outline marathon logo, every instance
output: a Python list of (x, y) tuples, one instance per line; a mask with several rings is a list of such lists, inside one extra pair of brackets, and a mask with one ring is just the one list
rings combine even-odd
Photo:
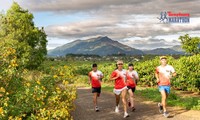
[(170, 11), (166, 12), (161, 12), (160, 14), (160, 18), (157, 18), (161, 21), (159, 22), (166, 23), (190, 23), (190, 14), (188, 13), (184, 13), (178, 12), (180, 13), (174, 13)]

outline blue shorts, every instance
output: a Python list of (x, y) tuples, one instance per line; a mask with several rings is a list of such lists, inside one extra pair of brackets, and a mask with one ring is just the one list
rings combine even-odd
[(160, 92), (164, 90), (165, 92), (169, 94), (170, 92), (170, 86), (159, 86), (159, 90)]

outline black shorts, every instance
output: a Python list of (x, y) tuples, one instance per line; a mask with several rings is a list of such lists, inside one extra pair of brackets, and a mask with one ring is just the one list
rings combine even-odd
[(92, 87), (92, 93), (101, 93), (101, 87)]
[(134, 94), (135, 91), (135, 87), (133, 87), (127, 86), (128, 90), (131, 89)]

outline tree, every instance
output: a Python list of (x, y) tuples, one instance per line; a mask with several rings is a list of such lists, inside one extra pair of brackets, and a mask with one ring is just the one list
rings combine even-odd
[[(47, 36), (44, 31), (42, 27), (42, 29), (40, 29), (37, 27), (35, 27), (33, 20), (34, 16), (27, 10), (22, 9), (16, 2), (13, 2), (13, 4), (9, 10), (7, 11), (5, 15), (1, 15), (0, 22), (0, 40), (5, 40), (5, 37), (8, 41), (9, 39), (16, 40), (21, 44), (25, 44), (29, 46), (30, 46), (31, 50), (29, 50), (29, 60), (27, 63), (26, 67), (31, 68), (35, 68), (39, 66), (44, 60), (47, 53), (46, 46), (47, 42), (46, 38)], [(21, 57), (19, 53), (18, 57)]]
[(181, 41), (182, 47), (187, 53), (194, 54), (199, 54), (200, 50), (200, 38), (198, 37), (191, 37), (187, 34), (183, 36), (180, 36), (179, 38)]

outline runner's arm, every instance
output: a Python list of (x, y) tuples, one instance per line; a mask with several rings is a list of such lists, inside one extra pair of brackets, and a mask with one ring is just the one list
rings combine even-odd
[(118, 78), (119, 76), (119, 72), (118, 74), (117, 72), (115, 77), (112, 75), (111, 74), (110, 80), (114, 80)]
[(175, 77), (177, 75), (174, 68), (172, 67), (171, 66), (172, 77)]
[(155, 76), (158, 84), (160, 82), (159, 77), (158, 73), (159, 75), (159, 71), (157, 67), (156, 69), (155, 72)]
[(139, 76), (137, 72), (134, 74), (134, 76), (137, 82), (139, 80)]
[(139, 76), (137, 72), (136, 81), (136, 86), (138, 82), (139, 80)]
[(102, 79), (104, 76), (102, 72), (101, 71), (100, 78)]
[(172, 76), (174, 77), (178, 74), (175, 72), (171, 74), (173, 75)]
[(90, 74), (89, 72), (88, 77), (88, 84), (90, 85), (92, 81)]
[(159, 77), (157, 72), (155, 72), (155, 76), (158, 84), (160, 82)]

